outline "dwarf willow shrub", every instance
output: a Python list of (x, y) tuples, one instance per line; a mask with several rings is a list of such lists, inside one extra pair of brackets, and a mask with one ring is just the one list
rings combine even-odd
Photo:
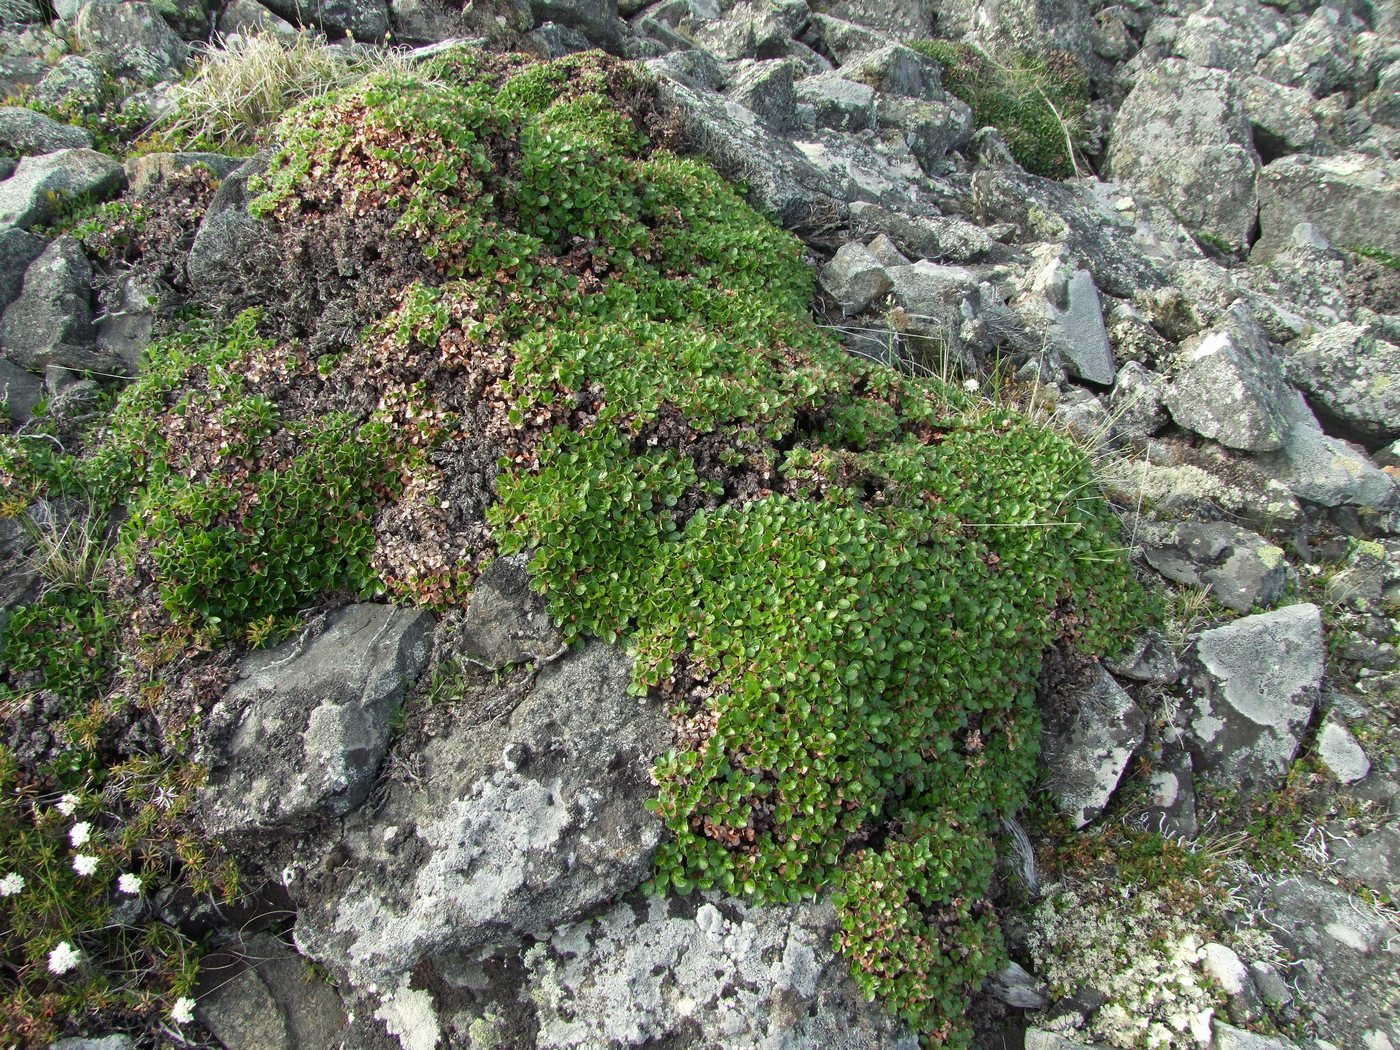
[(1027, 171), (1050, 178), (1065, 179), (1077, 173), (1070, 143), (1077, 147), (1084, 132), (1090, 82), (1080, 61), (1067, 52), (1019, 53), (1006, 64), (996, 62), (981, 49), (965, 43), (942, 40), (911, 41), (910, 46), (944, 65), (944, 88), (970, 106), (977, 127), (995, 126), (1002, 134), (1013, 156)]

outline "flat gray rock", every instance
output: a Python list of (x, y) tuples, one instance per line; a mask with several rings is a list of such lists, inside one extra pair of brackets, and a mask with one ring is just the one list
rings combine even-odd
[(1379, 159), (1355, 153), (1329, 157), (1291, 155), (1269, 163), (1260, 171), (1258, 180), (1260, 237), (1251, 250), (1250, 260), (1266, 260), (1287, 248), (1294, 226), (1304, 221), (1316, 224), (1334, 245), (1374, 247), (1400, 255), (1400, 209), (1396, 209), (1397, 179)]
[(272, 650), (247, 657), (240, 667), (240, 679), (217, 706), (214, 718), (225, 720), (234, 727), (201, 798), (205, 824), (210, 833), (231, 835), (294, 829), (301, 823), (349, 813), (365, 799), (388, 746), (390, 722), (407, 690), (427, 662), (432, 618), (425, 612), (375, 604), (358, 604), (337, 611), (328, 618), (321, 634), (296, 638)]
[(882, 263), (865, 245), (858, 242), (851, 242), (842, 246), (831, 261), (821, 269), (820, 278), (821, 285), (839, 304), (844, 315), (849, 317), (861, 313), (890, 291), (892, 283)]
[(1257, 607), (1270, 608), (1283, 597), (1290, 576), (1283, 549), (1248, 530), (1225, 522), (1187, 522), (1173, 528), (1166, 536), (1148, 545), (1145, 550), (1146, 559), (1159, 573), (1175, 582), (1194, 588), (1208, 588), (1216, 601), (1236, 612), (1247, 613)]
[(1266, 1036), (1216, 1021), (1213, 1024), (1213, 1037), (1210, 1050), (1298, 1050), (1297, 1044), (1285, 1039)]
[(1116, 374), (1113, 352), (1105, 326), (1100, 298), (1092, 274), (1084, 270), (1078, 270), (1071, 275), (1066, 285), (1066, 301), (1063, 309), (1055, 307), (1052, 329), (1066, 369), (1071, 377), (1102, 386), (1113, 385)]
[(105, 79), (101, 68), (86, 57), (78, 55), (67, 55), (60, 59), (35, 87), (32, 97), (35, 102), (56, 110), (96, 113), (101, 107)]
[(250, 198), (249, 181), (266, 170), (269, 156), (259, 154), (225, 177), (210, 203), (192, 244), (186, 263), (186, 269), (191, 285), (197, 292), (235, 277), (248, 249), (261, 235), (260, 223), (247, 212)]
[(13, 174), (0, 185), (0, 229), (12, 226), (25, 229), (53, 218), (67, 202), (80, 197), (101, 201), (115, 195), (124, 186), (125, 178), (121, 164), (106, 155), (89, 149), (71, 149), (22, 159)]
[(1324, 721), (1316, 740), (1317, 757), (1329, 771), (1342, 783), (1352, 783), (1364, 779), (1370, 771), (1370, 762), (1363, 749), (1342, 720), (1330, 714)]
[(1188, 751), (1174, 747), (1164, 747), (1159, 761), (1154, 764), (1147, 779), (1145, 803), (1142, 810), (1149, 822), (1148, 827), (1169, 838), (1184, 837), (1193, 840), (1199, 832), (1192, 760)]
[(46, 115), (24, 107), (4, 105), (0, 107), (0, 153), (16, 156), (42, 155), (63, 149), (86, 148), (93, 146), (92, 135), (84, 129), (61, 123)]
[(1192, 692), (1183, 708), (1186, 730), (1197, 765), (1250, 796), (1270, 791), (1292, 764), (1318, 699), (1324, 668), (1323, 630), (1320, 610), (1313, 604), (1300, 604), (1244, 618), (1201, 633), (1193, 647)]
[(338, 861), (327, 870), (323, 847), (308, 843), (303, 853), (306, 875), (291, 887), (300, 907), (295, 938), (303, 952), (349, 974), (355, 984), (391, 985), (425, 959), (456, 955), (472, 958), (515, 947), (528, 937), (540, 937), (633, 889), (647, 876), (663, 827), (644, 805), (652, 793), (649, 768), (670, 742), (670, 721), (660, 704), (627, 694), (633, 668), (628, 655), (596, 642), (541, 668), (531, 687), (529, 678), (502, 684), (498, 707), (458, 706), (444, 730), (413, 751), (414, 778), (391, 779), (382, 805), (352, 814), (335, 837)]
[(83, 52), (115, 76), (152, 84), (176, 75), (190, 57), (190, 49), (161, 16), (155, 4), (134, 0), (89, 0), (78, 12), (73, 24), (73, 32)]
[(1257, 457), (1256, 465), (1283, 483), (1298, 499), (1328, 507), (1353, 506), (1382, 510), (1394, 507), (1400, 494), (1396, 479), (1374, 464), (1361, 448), (1326, 433), (1301, 396), (1295, 393), (1284, 405), (1285, 440), (1283, 450)]
[(1102, 813), (1142, 738), (1146, 727), (1146, 716), (1105, 670), (1096, 667), (1093, 680), (1086, 685), (1053, 697), (1045, 706), (1041, 756), (1048, 784), (1061, 810), (1080, 828)]
[(1330, 845), (1332, 858), (1343, 874), (1367, 886), (1378, 894), (1389, 897), (1393, 901), (1400, 897), (1400, 825), (1391, 823), (1359, 839), (1334, 840)]
[(15, 422), (23, 423), (32, 419), (34, 410), (44, 396), (43, 383), (39, 378), (4, 358), (0, 358), (0, 415)]
[(1359, 440), (1380, 444), (1400, 437), (1400, 346), (1377, 338), (1361, 325), (1342, 323), (1290, 343), (1284, 362), (1289, 379), (1305, 394), (1317, 412)]

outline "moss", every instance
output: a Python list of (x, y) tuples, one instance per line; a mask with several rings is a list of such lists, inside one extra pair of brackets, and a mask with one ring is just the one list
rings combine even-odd
[(940, 40), (914, 41), (909, 45), (944, 66), (944, 88), (970, 106), (977, 127), (994, 126), (1001, 132), (1014, 158), (1029, 172), (1051, 178), (1067, 178), (1077, 173), (1069, 144), (1083, 135), (1088, 99), (1088, 76), (1079, 61), (1065, 51), (1019, 52), (1005, 65), (994, 61), (985, 52), (969, 44)]
[(1356, 255), (1373, 260), (1392, 270), (1400, 271), (1400, 258), (1393, 254), (1381, 248), (1368, 246), (1351, 246), (1347, 250)]

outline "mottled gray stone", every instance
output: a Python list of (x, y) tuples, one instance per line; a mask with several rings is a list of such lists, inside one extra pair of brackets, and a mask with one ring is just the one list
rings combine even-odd
[(1213, 1025), (1213, 1037), (1210, 1050), (1299, 1050), (1296, 1044), (1286, 1039), (1266, 1036), (1216, 1021)]
[[(985, 231), (972, 223), (951, 217), (902, 215), (873, 203), (855, 202), (848, 208), (853, 229), (863, 236), (882, 234), (891, 239), (895, 246), (923, 259), (960, 263), (978, 261), (993, 250), (994, 243)], [(885, 262), (886, 266), (901, 265), (897, 262)]]
[(326, 620), (323, 631), (313, 637), (307, 633), (270, 651), (251, 655), (240, 666), (240, 678), (215, 709), (214, 720), (232, 729), (202, 796), (203, 821), (212, 834), (234, 835), (291, 829), (320, 817), (347, 815), (365, 799), (388, 746), (390, 722), (428, 657), (431, 615), (372, 603), (340, 609)]
[(882, 266), (888, 267), (909, 265), (912, 261), (902, 253), (892, 239), (882, 233), (871, 239), (867, 246), (870, 252)]
[(1245, 75), (1237, 78), (1245, 114), (1255, 131), (1255, 143), (1262, 155), (1276, 157), (1282, 152), (1331, 152), (1324, 119), (1326, 111), (1307, 91), (1282, 85), (1258, 76)]
[(67, 55), (60, 59), (35, 87), (32, 98), (39, 104), (66, 112), (96, 113), (101, 107), (106, 79), (102, 69), (95, 63), (82, 55)]
[(1296, 394), (1285, 404), (1285, 443), (1282, 451), (1261, 456), (1256, 461), (1260, 467), (1284, 483), (1299, 499), (1329, 507), (1354, 506), (1383, 510), (1393, 507), (1400, 495), (1396, 480), (1369, 460), (1362, 449), (1326, 434), (1301, 396)]
[(1129, 361), (1117, 372), (1110, 404), (1115, 436), (1132, 443), (1144, 442), (1162, 430), (1170, 420), (1166, 405), (1166, 385), (1157, 374), (1135, 361)]
[(0, 229), (0, 312), (9, 307), (22, 291), (25, 273), (33, 262), (42, 253), (48, 242), (43, 238), (21, 229), (11, 227)]
[(877, 50), (892, 43), (889, 35), (844, 19), (813, 11), (810, 17), (808, 31), (803, 37), (825, 53), (831, 55), (838, 64), (844, 63), (851, 59)]
[(1400, 608), (1400, 541), (1391, 538), (1372, 541), (1353, 541), (1340, 568), (1329, 576), (1324, 586), (1327, 600), (1361, 612), (1383, 612), (1388, 605), (1391, 609)]
[(132, 375), (139, 372), (143, 363), (143, 353), (151, 343), (155, 324), (162, 300), (169, 293), (148, 278), (128, 274), (103, 294), (103, 312), (97, 322), (96, 343), (100, 350), (121, 360)]
[(1344, 722), (1330, 714), (1324, 721), (1316, 740), (1317, 756), (1324, 766), (1342, 783), (1353, 783), (1364, 778), (1370, 772), (1370, 763), (1364, 751)]
[[(1211, 942), (1202, 946), (1202, 969), (1226, 995), (1228, 1016), (1237, 1024), (1247, 1024), (1257, 1021), (1262, 1015), (1262, 1004), (1245, 965), (1237, 953), (1228, 946), (1217, 942)], [(1221, 1037), (1217, 1026), (1216, 1039)]]
[(723, 60), (784, 57), (791, 41), (806, 24), (809, 9), (799, 0), (741, 0), (729, 8), (722, 18), (695, 22), (687, 32), (697, 45)]
[(829, 902), (806, 903), (785, 907), (757, 907), (737, 899), (711, 895), (673, 902), (653, 897), (618, 904), (594, 918), (562, 928), (527, 953), (527, 993), (538, 1006), (537, 1050), (575, 1050), (582, 1047), (662, 1045), (681, 1047), (712, 1045), (738, 1050), (841, 1048), (845, 1050), (917, 1050), (919, 1039), (877, 1003), (867, 1003), (850, 976), (849, 963), (831, 949), (837, 918)]
[(787, 59), (743, 63), (738, 71), (732, 75), (729, 87), (729, 96), (752, 111), (775, 131), (784, 132), (790, 131), (797, 125), (796, 95), (794, 89), (794, 79), (798, 68), (796, 63)]
[(944, 0), (938, 5), (937, 34), (955, 39), (969, 37), (980, 41), (993, 55), (1012, 55), (1054, 48), (1069, 51), (1087, 60), (1092, 56), (1090, 7), (1082, 0)]
[(1080, 828), (1102, 813), (1146, 730), (1146, 716), (1106, 671), (1096, 667), (1092, 681), (1068, 694), (1052, 698), (1045, 707), (1041, 757), (1049, 786), (1060, 809)]
[(935, 4), (930, 0), (816, 0), (811, 5), (813, 12), (825, 15), (901, 39), (916, 39), (929, 36), (934, 19)]
[(334, 1050), (347, 1044), (348, 1017), (338, 994), (322, 976), (314, 973), (309, 962), (276, 936), (262, 933), (241, 936), (226, 947), (202, 957), (197, 1015), (227, 1050), (281, 1050)]
[(15, 363), (37, 373), (53, 363), (72, 368), (98, 367), (93, 348), (96, 332), (92, 309), (92, 269), (78, 240), (64, 235), (51, 243), (27, 269), (21, 294), (5, 311), (0, 321), (0, 346)]
[(190, 49), (160, 15), (156, 5), (138, 0), (90, 0), (79, 10), (74, 23), (74, 36), (83, 52), (114, 76), (133, 79), (143, 83), (154, 83), (175, 76), (190, 58)]
[(281, 1010), (271, 992), (256, 970), (248, 968), (224, 980), (197, 1002), (196, 1015), (226, 1050), (295, 1050)]
[(146, 153), (129, 158), (125, 165), (130, 191), (134, 194), (147, 193), (166, 181), (175, 173), (193, 167), (203, 167), (209, 170), (216, 179), (222, 180), (240, 168), (244, 162), (239, 159), (209, 152), (177, 152), (173, 153)]
[(1209, 0), (1202, 8), (1187, 15), (1176, 33), (1172, 49), (1175, 55), (1197, 66), (1216, 68), (1239, 73), (1250, 73), (1260, 58), (1268, 53), (1287, 37), (1289, 30), (1287, 21), (1274, 11), (1255, 0)]
[(1352, 16), (1333, 6), (1324, 5), (1318, 7), (1285, 45), (1270, 50), (1262, 59), (1257, 70), (1260, 75), (1283, 85), (1305, 89), (1319, 98), (1353, 82), (1357, 68), (1354, 41), (1361, 24)]
[(1259, 238), (1251, 250), (1251, 261), (1264, 261), (1287, 248), (1294, 226), (1305, 221), (1316, 224), (1333, 244), (1341, 246), (1370, 246), (1400, 255), (1400, 209), (1394, 207), (1400, 182), (1381, 160), (1356, 152), (1333, 157), (1286, 156), (1263, 167), (1259, 174)]
[(1236, 305), (1212, 329), (1183, 343), (1174, 378), (1168, 389), (1167, 404), (1176, 423), (1231, 448), (1254, 452), (1283, 449), (1289, 426), (1289, 404), (1296, 396), (1288, 386), (1283, 372), (1265, 334), (1248, 310)]
[(271, 33), (286, 37), (294, 37), (298, 31), (296, 26), (272, 12), (255, 0), (230, 0), (220, 11), (218, 19), (218, 30), (223, 36), (244, 35), (260, 32)]
[(525, 937), (540, 937), (632, 889), (645, 878), (664, 829), (644, 804), (652, 793), (648, 770), (670, 741), (669, 721), (662, 704), (629, 695), (632, 659), (617, 649), (595, 643), (542, 667), (533, 681), (524, 670), (502, 684), (488, 711), (459, 704), (442, 730), (413, 750), (414, 778), (391, 778), (381, 805), (354, 813), (335, 834), (340, 870), (326, 870), (323, 847), (310, 842), (300, 847), (292, 891), (299, 904), (296, 941), (305, 953), (348, 973), (354, 982), (388, 984), (426, 959), (459, 954), (470, 958), (517, 946)]
[(820, 278), (822, 286), (840, 305), (844, 315), (849, 317), (861, 313), (891, 290), (892, 283), (879, 259), (861, 242), (851, 242), (842, 246), (831, 261), (822, 268)]
[(1189, 752), (1178, 747), (1164, 747), (1158, 761), (1152, 764), (1145, 786), (1145, 798), (1142, 810), (1150, 828), (1169, 838), (1177, 837), (1194, 838), (1199, 830), (1196, 808), (1195, 782), (1192, 762)]
[(131, 1050), (136, 1045), (133, 1038), (124, 1034), (113, 1034), (105, 1036), (68, 1038), (55, 1041), (51, 1045), (50, 1050)]
[(1146, 546), (1145, 556), (1154, 569), (1170, 580), (1195, 588), (1209, 588), (1212, 597), (1221, 604), (1237, 612), (1246, 613), (1258, 606), (1269, 609), (1283, 597), (1289, 577), (1284, 551), (1250, 530), (1224, 522), (1186, 522), (1175, 527), (1165, 536)]
[(0, 153), (16, 156), (42, 155), (65, 149), (91, 148), (93, 142), (91, 134), (84, 129), (61, 123), (45, 115), (24, 107), (6, 105), (0, 107)]
[(81, 196), (100, 201), (115, 195), (125, 182), (121, 164), (104, 154), (88, 149), (72, 149), (22, 159), (13, 174), (0, 185), (0, 228), (11, 226), (27, 228), (50, 219), (68, 202)]
[(1391, 823), (1359, 839), (1332, 840), (1330, 849), (1331, 855), (1338, 868), (1348, 877), (1362, 883), (1377, 893), (1388, 897), (1393, 901), (1400, 897), (1400, 825)]
[(1284, 361), (1288, 377), (1308, 397), (1315, 410), (1362, 440), (1380, 443), (1400, 437), (1400, 346), (1378, 339), (1360, 325), (1342, 323), (1291, 343)]
[(1323, 673), (1324, 653), (1321, 614), (1314, 604), (1301, 604), (1241, 619), (1201, 633), (1193, 649), (1193, 691), (1183, 708), (1185, 726), (1197, 765), (1252, 797), (1271, 790), (1290, 767), (1317, 702)]
[(205, 285), (211, 286), (234, 277), (249, 247), (260, 235), (259, 222), (248, 213), (247, 206), (250, 199), (249, 181), (266, 170), (268, 155), (259, 153), (225, 178), (211, 201), (191, 246), (186, 268), (191, 285), (198, 292)]
[(359, 42), (372, 43), (382, 41), (390, 27), (388, 4), (383, 0), (266, 0), (265, 6), (292, 25), (319, 28), (333, 36), (351, 35)]
[(1101, 386), (1113, 385), (1116, 374), (1113, 352), (1105, 326), (1099, 294), (1091, 273), (1085, 270), (1075, 270), (1065, 282), (1062, 302), (1050, 302), (1052, 311), (1051, 324), (1052, 341), (1059, 351), (1067, 372), (1071, 377)]
[(8, 360), (0, 357), (0, 414), (12, 421), (23, 423), (32, 419), (34, 410), (44, 396), (44, 385), (39, 378)]
[(930, 101), (942, 101), (946, 97), (942, 87), (942, 65), (905, 45), (892, 44), (884, 46), (842, 62), (841, 75), (868, 85), (880, 93)]
[(1152, 629), (1143, 632), (1136, 636), (1120, 658), (1105, 660), (1105, 666), (1117, 676), (1140, 682), (1162, 685), (1173, 684), (1180, 677), (1180, 665), (1171, 647), (1159, 631)]
[(1191, 230), (1219, 238), (1238, 249), (1248, 245), (1256, 209), (1255, 177), (1260, 165), (1238, 89), (1228, 74), (1172, 59), (1144, 71), (1114, 118), (1108, 160), (1113, 178), (1168, 202)]
[(550, 620), (542, 599), (530, 590), (527, 555), (496, 558), (482, 574), (474, 586), (466, 609), (453, 629), (451, 651), (489, 669), (500, 670), (528, 661), (544, 659), (556, 655), (563, 643), (563, 636)]
[(868, 129), (874, 121), (875, 90), (867, 85), (844, 79), (836, 73), (804, 78), (794, 86), (798, 103), (812, 106), (817, 126), (851, 132)]
[(951, 97), (937, 101), (931, 101), (887, 95), (876, 97), (874, 114), (877, 130), (885, 136), (901, 139), (924, 173), (934, 177), (946, 174), (947, 154), (969, 143), (974, 128), (970, 109), (961, 101)]

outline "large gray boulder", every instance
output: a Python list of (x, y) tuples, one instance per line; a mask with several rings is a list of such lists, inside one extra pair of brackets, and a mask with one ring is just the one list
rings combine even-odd
[(104, 154), (88, 149), (70, 149), (22, 159), (12, 175), (0, 184), (0, 229), (11, 226), (27, 228), (50, 219), (69, 201), (82, 196), (92, 200), (104, 200), (116, 194), (124, 184), (125, 178), (122, 165)]
[(663, 827), (644, 805), (652, 792), (649, 767), (670, 742), (669, 720), (660, 704), (628, 695), (632, 660), (616, 648), (595, 644), (505, 681), (490, 699), (457, 707), (443, 730), (414, 749), (412, 778), (391, 779), (381, 806), (351, 815), (336, 836), (337, 861), (327, 867), (322, 846), (309, 845), (295, 867), (301, 874), (291, 887), (300, 907), (295, 936), (304, 953), (347, 973), (356, 984), (389, 985), (425, 960), (460, 954), (472, 958), (515, 947), (526, 937), (540, 937), (632, 889), (646, 877)]
[(783, 907), (757, 907), (738, 899), (709, 894), (675, 901), (652, 898), (620, 903), (595, 917), (561, 928), (528, 952), (524, 993), (537, 1004), (536, 1050), (576, 1050), (583, 1047), (664, 1046), (684, 1050), (721, 1046), (729, 1050), (835, 1050), (916, 1050), (920, 1040), (878, 1003), (866, 1002), (850, 975), (849, 962), (831, 949), (837, 921), (834, 908), (826, 901)]
[(385, 0), (261, 0), (266, 7), (293, 25), (318, 28), (333, 36), (351, 35), (358, 41), (369, 43), (382, 41), (390, 26), (388, 6)]
[(1144, 735), (1147, 719), (1131, 698), (1104, 669), (1095, 666), (1088, 681), (1055, 695), (1046, 703), (1040, 757), (1046, 772), (1046, 779), (1058, 805), (1077, 827), (1082, 827), (1103, 812)]
[(94, 143), (91, 134), (84, 129), (61, 123), (43, 114), (21, 106), (0, 106), (0, 153), (15, 156), (41, 155), (59, 150), (91, 147)]
[(1303, 88), (1319, 98), (1352, 84), (1357, 72), (1357, 58), (1354, 44), (1357, 33), (1366, 28), (1359, 20), (1335, 6), (1319, 6), (1285, 45), (1266, 51), (1256, 70), (1264, 77), (1286, 86)]
[(866, 245), (856, 241), (842, 246), (830, 262), (823, 267), (820, 274), (821, 286), (836, 300), (845, 316), (852, 316), (863, 312), (891, 289), (892, 283), (882, 264)]
[(155, 4), (134, 0), (90, 0), (79, 10), (72, 30), (82, 51), (105, 68), (113, 76), (151, 84), (174, 77), (189, 59), (191, 50), (161, 16)]
[(26, 272), (33, 261), (40, 255), (48, 244), (43, 238), (21, 229), (11, 227), (0, 230), (0, 311), (6, 309), (21, 293)]
[(1183, 708), (1187, 736), (1198, 768), (1209, 771), (1218, 781), (1240, 789), (1244, 797), (1254, 797), (1273, 789), (1295, 759), (1318, 699), (1325, 664), (1321, 611), (1313, 604), (1301, 604), (1244, 618), (1201, 633), (1192, 650), (1192, 692)]
[(1213, 599), (1235, 612), (1246, 613), (1257, 607), (1270, 608), (1282, 599), (1289, 579), (1288, 567), (1283, 549), (1269, 543), (1256, 533), (1226, 522), (1186, 522), (1173, 527), (1166, 535), (1147, 544), (1145, 554), (1147, 561), (1166, 578), (1193, 588), (1208, 588)]
[(1166, 403), (1176, 424), (1230, 448), (1255, 452), (1283, 449), (1289, 428), (1289, 405), (1295, 397), (1267, 338), (1250, 311), (1237, 303), (1209, 330), (1182, 343)]
[(1317, 412), (1352, 435), (1371, 444), (1381, 444), (1400, 437), (1400, 346), (1381, 340), (1359, 325), (1343, 323), (1289, 344), (1285, 364), (1289, 379), (1305, 394)]
[(1173, 46), (1173, 54), (1195, 65), (1241, 73), (1250, 73), (1258, 60), (1279, 45), (1289, 35), (1289, 26), (1285, 18), (1256, 0), (1208, 0), (1202, 7), (1186, 16), (1176, 34)]
[(1255, 179), (1260, 165), (1238, 87), (1228, 72), (1206, 69), (1172, 58), (1142, 72), (1113, 121), (1108, 163), (1113, 178), (1166, 201), (1192, 231), (1215, 238), (1238, 250), (1248, 246), (1256, 208)]
[(314, 637), (301, 636), (272, 650), (248, 657), (240, 667), (240, 679), (219, 703), (213, 718), (232, 727), (203, 795), (204, 823), (211, 834), (230, 835), (298, 830), (320, 818), (345, 816), (364, 800), (388, 748), (391, 721), (428, 657), (431, 616), (425, 612), (361, 603), (334, 612)]
[(56, 364), (71, 368), (97, 368), (110, 363), (99, 358), (94, 349), (96, 332), (92, 307), (92, 268), (78, 240), (64, 235), (52, 242), (27, 269), (21, 295), (6, 309), (0, 321), (0, 349), (17, 364), (40, 374), (48, 365)]
[(95, 113), (101, 108), (106, 80), (100, 66), (82, 55), (68, 55), (60, 59), (35, 87), (32, 97), (35, 102), (51, 108), (69, 112)]
[(263, 236), (260, 222), (249, 214), (247, 206), (252, 197), (249, 187), (250, 180), (266, 170), (269, 155), (258, 154), (225, 178), (211, 201), (191, 246), (186, 263), (186, 271), (192, 288), (197, 294), (207, 288), (214, 288), (236, 275), (250, 247)]
[(1081, 0), (944, 0), (938, 7), (937, 25), (940, 36), (975, 39), (994, 55), (1010, 61), (1012, 56), (1027, 53), (1041, 54), (1048, 48), (1066, 50), (1088, 60), (1092, 54), (1090, 43), (1093, 25), (1088, 4)]
[(1382, 160), (1356, 152), (1333, 157), (1287, 156), (1268, 164), (1259, 172), (1259, 239), (1251, 249), (1251, 260), (1266, 260), (1287, 248), (1296, 224), (1310, 221), (1335, 245), (1343, 247), (1372, 247), (1400, 255), (1400, 210), (1394, 205), (1400, 193), (1400, 182)]
[(1327, 507), (1351, 506), (1384, 511), (1394, 508), (1400, 496), (1400, 486), (1395, 478), (1372, 462), (1361, 448), (1326, 433), (1301, 396), (1295, 393), (1286, 406), (1284, 449), (1259, 456), (1256, 461), (1259, 467), (1283, 483), (1298, 499)]
[(902, 40), (923, 38), (930, 35), (937, 5), (930, 0), (817, 0), (809, 5), (814, 12), (881, 32)]

